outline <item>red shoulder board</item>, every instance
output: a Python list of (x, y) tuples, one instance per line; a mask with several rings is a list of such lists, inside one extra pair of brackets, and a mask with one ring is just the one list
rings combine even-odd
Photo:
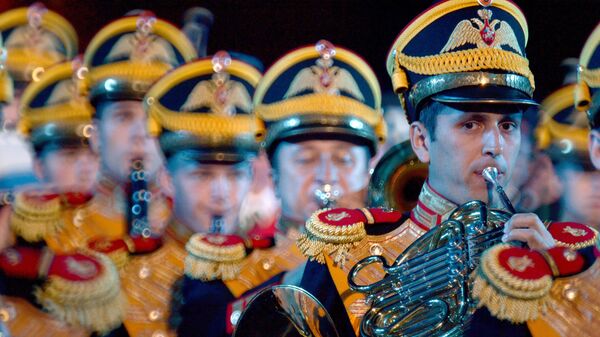
[(597, 232), (593, 229), (583, 224), (572, 222), (553, 222), (548, 228), (548, 230), (554, 239), (557, 246), (570, 248), (576, 250), (592, 246), (596, 243), (597, 237)]

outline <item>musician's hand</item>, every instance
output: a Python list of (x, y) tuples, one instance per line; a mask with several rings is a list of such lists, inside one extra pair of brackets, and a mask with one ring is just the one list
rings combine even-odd
[(504, 230), (503, 242), (515, 241), (520, 241), (527, 244), (529, 248), (536, 250), (545, 250), (554, 247), (555, 243), (553, 238), (537, 215), (532, 213), (521, 213), (519, 214), (514, 214), (509, 221), (505, 223)]

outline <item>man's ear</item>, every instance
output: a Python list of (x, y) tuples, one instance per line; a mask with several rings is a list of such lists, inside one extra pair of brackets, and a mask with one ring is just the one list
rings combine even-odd
[(37, 178), (43, 181), (45, 180), (44, 177), (44, 172), (42, 160), (40, 159), (36, 156), (33, 161), (33, 171)]
[(158, 170), (157, 177), (160, 188), (164, 193), (167, 196), (173, 199), (175, 194), (173, 182), (173, 179), (166, 168), (164, 166), (160, 166), (162, 167)]
[(281, 200), (280, 196), (281, 196), (279, 189), (279, 176), (278, 172), (276, 168), (272, 167), (272, 168), (270, 171), (270, 177), (272, 181), (273, 185), (273, 190), (275, 195), (277, 199)]
[(413, 150), (421, 162), (425, 163), (429, 163), (430, 159), (430, 155), (429, 151), (430, 147), (430, 136), (424, 124), (418, 121), (411, 123), (409, 130), (409, 137), (411, 144)]
[(100, 145), (99, 128), (99, 120), (94, 118), (93, 122), (92, 127), (90, 131), (90, 141), (91, 149), (92, 149), (94, 153), (99, 154)]
[(588, 143), (590, 158), (591, 160), (596, 169), (600, 170), (600, 131), (596, 129), (595, 130), (591, 130), (589, 137), (589, 145)]

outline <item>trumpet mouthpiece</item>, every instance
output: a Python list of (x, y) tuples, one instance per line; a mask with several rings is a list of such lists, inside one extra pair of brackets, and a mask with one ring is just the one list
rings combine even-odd
[(494, 167), (487, 167), (482, 171), (482, 175), (484, 179), (494, 185), (497, 185), (497, 179), (496, 181), (498, 174), (498, 169)]

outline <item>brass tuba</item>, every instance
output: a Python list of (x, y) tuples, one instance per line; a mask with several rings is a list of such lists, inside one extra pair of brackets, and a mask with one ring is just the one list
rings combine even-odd
[[(447, 220), (421, 237), (410, 246), (390, 266), (382, 256), (376, 255), (370, 256), (358, 262), (351, 270), (348, 276), (349, 286), (355, 291), (366, 294), (370, 308), (361, 321), (360, 332), (361, 336), (460, 336), (477, 305), (470, 297), (471, 284), (469, 276), (479, 263), (479, 259), (484, 250), (499, 242), (503, 234), (503, 224), (510, 219), (511, 214), (503, 210), (489, 209), (486, 204), (480, 201), (470, 201), (457, 208)], [(360, 272), (368, 272), (368, 268), (384, 268), (387, 277), (371, 284), (359, 284), (355, 281)]]
[(372, 207), (380, 207), (389, 208), (404, 212), (409, 211), (415, 207), (422, 186), (428, 175), (428, 168), (426, 164), (420, 162), (412, 150), (410, 141), (405, 141), (390, 148), (382, 157), (374, 169), (369, 185), (368, 196), (368, 205)]
[(333, 321), (323, 306), (315, 297), (301, 288), (290, 285), (278, 285), (263, 290), (254, 296), (240, 317), (232, 337), (260, 337), (265, 336), (290, 337), (339, 337)]

